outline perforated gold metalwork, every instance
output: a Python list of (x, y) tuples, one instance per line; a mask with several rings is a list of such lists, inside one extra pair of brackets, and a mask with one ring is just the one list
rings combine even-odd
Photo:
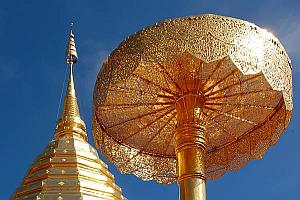
[(175, 140), (174, 135), (178, 120), (184, 113), (176, 108), (176, 102), (187, 94), (197, 96), (193, 115), (205, 125), (206, 133), (206, 148), (204, 158), (205, 167), (204, 171), (207, 179), (216, 179), (222, 176), (228, 170), (237, 171), (250, 160), (261, 158), (269, 147), (275, 144), (289, 123), (292, 109), (291, 65), (288, 56), (280, 43), (273, 35), (251, 23), (236, 19), (215, 15), (202, 15), (165, 21), (142, 30), (123, 41), (104, 63), (95, 85), (94, 94), (94, 108), (93, 131), (96, 144), (109, 161), (114, 163), (122, 173), (132, 173), (144, 180), (155, 180), (160, 183), (168, 184), (177, 180), (177, 163), (174, 144)]

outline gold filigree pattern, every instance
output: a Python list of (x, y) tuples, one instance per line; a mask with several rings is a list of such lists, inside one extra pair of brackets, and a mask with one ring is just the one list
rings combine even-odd
[(291, 70), (290, 60), (282, 46), (276, 38), (266, 31), (251, 23), (227, 17), (212, 15), (204, 15), (165, 21), (142, 30), (123, 41), (117, 49), (112, 52), (98, 76), (94, 91), (94, 109), (93, 132), (96, 144), (109, 161), (114, 163), (122, 173), (132, 173), (145, 180), (155, 180), (160, 183), (168, 184), (177, 180), (177, 163), (174, 148), (174, 134), (177, 123), (178, 112), (174, 103), (185, 94), (191, 93), (202, 97), (201, 110), (194, 109), (194, 115), (201, 113), (201, 118), (205, 122), (207, 145), (205, 155), (205, 172), (207, 179), (215, 179), (220, 177), (228, 170), (236, 171), (252, 159), (260, 159), (269, 147), (275, 144), (289, 123), (292, 109)]

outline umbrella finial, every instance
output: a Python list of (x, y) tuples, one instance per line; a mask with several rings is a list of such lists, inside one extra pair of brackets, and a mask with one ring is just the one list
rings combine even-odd
[(66, 51), (66, 55), (65, 58), (67, 63), (70, 64), (75, 64), (78, 60), (78, 55), (76, 50), (75, 41), (73, 30), (74, 23), (72, 21), (70, 25), (70, 30), (69, 39)]

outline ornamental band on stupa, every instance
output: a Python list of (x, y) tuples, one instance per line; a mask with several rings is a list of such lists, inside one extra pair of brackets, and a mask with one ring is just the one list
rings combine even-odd
[(71, 29), (66, 55), (66, 60), (70, 69), (68, 84), (64, 101), (64, 106), (61, 112), (60, 118), (57, 124), (53, 140), (48, 144), (43, 153), (39, 155), (29, 169), (21, 184), (17, 189), (12, 198), (15, 200), (70, 200), (80, 199), (85, 200), (121, 200), (125, 199), (122, 195), (121, 188), (115, 184), (114, 177), (108, 170), (107, 166), (99, 157), (96, 150), (87, 142), (86, 126), (84, 122), (80, 117), (74, 85), (73, 72), (73, 68), (78, 59), (75, 46), (74, 35)]
[(93, 133), (96, 145), (110, 162), (113, 162), (122, 173), (132, 173), (144, 180), (154, 180), (160, 183), (167, 184), (177, 181), (179, 186), (180, 199), (189, 200), (206, 200), (205, 184), (207, 180), (217, 179), (229, 171), (237, 171), (251, 160), (261, 159), (269, 147), (276, 143), (290, 122), (292, 111), (292, 71), (289, 57), (280, 42), (270, 33), (247, 21), (216, 15), (208, 14), (167, 20), (141, 30), (124, 40), (109, 56), (98, 75), (94, 90)]

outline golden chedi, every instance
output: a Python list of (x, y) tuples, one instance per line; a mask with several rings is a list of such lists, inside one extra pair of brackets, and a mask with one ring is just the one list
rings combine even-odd
[(60, 200), (67, 199), (87, 199), (91, 200), (102, 199), (108, 200), (113, 199), (125, 199), (122, 195), (120, 187), (115, 184), (113, 175), (109, 172), (106, 164), (100, 160), (96, 150), (87, 142), (86, 127), (84, 121), (81, 119), (78, 107), (73, 78), (73, 65), (77, 62), (78, 58), (75, 46), (74, 36), (71, 30), (66, 56), (66, 60), (70, 68), (69, 80), (64, 101), (64, 106), (61, 112), (61, 115), (56, 127), (54, 138), (45, 149), (43, 153), (39, 155), (31, 166), (21, 184), (17, 189), (12, 199), (36, 199), (56, 199)]

